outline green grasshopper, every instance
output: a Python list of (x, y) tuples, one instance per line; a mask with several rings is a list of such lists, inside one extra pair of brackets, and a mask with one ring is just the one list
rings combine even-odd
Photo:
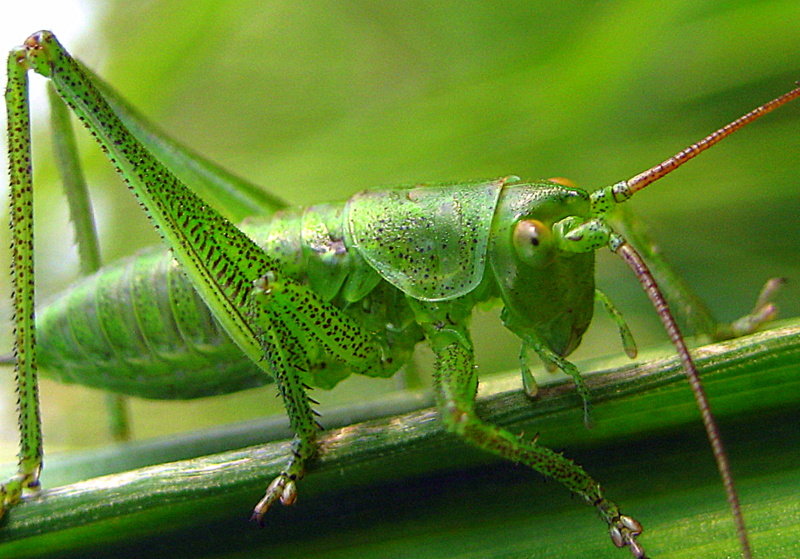
[[(166, 164), (151, 154), (158, 142), (108, 89), (71, 57), (49, 31), (41, 31), (9, 54), (6, 99), (8, 115), (16, 358), (21, 440), (18, 472), (0, 490), (3, 514), (20, 501), (24, 490), (36, 489), (43, 459), (36, 380), (38, 348), (42, 364), (60, 371), (64, 379), (130, 394), (162, 398), (184, 398), (228, 392), (274, 381), (283, 399), (295, 436), (290, 458), (255, 507), (252, 518), (261, 523), (273, 503), (292, 504), (297, 498), (297, 484), (316, 452), (317, 423), (307, 391), (310, 386), (329, 388), (351, 373), (382, 377), (393, 375), (409, 359), (417, 342), (426, 341), (435, 354), (435, 396), (445, 427), (476, 446), (531, 467), (564, 485), (598, 510), (615, 545), (628, 548), (635, 558), (646, 557), (638, 539), (643, 527), (604, 496), (599, 484), (575, 463), (544, 446), (482, 421), (475, 412), (476, 374), (467, 320), (476, 304), (500, 300), (504, 325), (522, 340), (521, 367), (526, 391), (536, 391), (528, 365), (528, 353), (572, 376), (588, 417), (589, 395), (576, 367), (565, 358), (577, 347), (591, 319), (594, 300), (604, 302), (619, 325), (627, 352), (635, 353), (627, 327), (605, 297), (596, 291), (593, 278), (594, 252), (605, 245), (629, 263), (660, 316), (688, 374), (729, 498), (745, 558), (751, 553), (725, 453), (693, 363), (666, 302), (643, 258), (608, 222), (611, 212), (635, 193), (746, 124), (800, 95), (800, 87), (758, 108), (651, 169), (590, 194), (557, 181), (521, 182), (516, 176), (464, 184), (422, 185), (360, 192), (344, 203), (285, 211), (240, 230), (178, 180)], [(27, 74), (30, 69), (50, 79), (60, 97), (92, 133), (142, 205), (171, 250), (100, 272), (34, 319), (33, 298), (32, 188)], [(747, 332), (773, 316), (773, 306), (762, 299), (755, 312), (729, 333)], [(217, 368), (204, 360), (182, 356), (210, 341), (225, 356)], [(131, 375), (130, 364), (151, 355), (164, 361), (163, 370)], [(135, 332), (129, 327), (131, 314), (145, 308), (153, 311)], [(105, 346), (96, 334), (98, 325), (115, 334)], [(233, 190), (244, 199), (259, 193)], [(41, 348), (36, 344), (35, 330), (41, 331)], [(92, 308), (89, 297), (102, 301)], [(93, 355), (89, 362), (75, 354)]]

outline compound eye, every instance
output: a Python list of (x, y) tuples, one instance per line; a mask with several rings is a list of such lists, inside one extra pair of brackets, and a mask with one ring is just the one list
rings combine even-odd
[(533, 261), (543, 252), (543, 248), (550, 243), (552, 235), (550, 228), (540, 221), (532, 219), (526, 219), (518, 222), (515, 227), (513, 235), (513, 240), (517, 253), (523, 261), (529, 262)]

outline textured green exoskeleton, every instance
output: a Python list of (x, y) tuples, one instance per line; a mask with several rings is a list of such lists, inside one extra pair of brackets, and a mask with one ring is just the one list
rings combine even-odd
[[(522, 341), (523, 376), (529, 392), (535, 389), (527, 369), (527, 351), (573, 376), (585, 406), (589, 396), (574, 366), (566, 360), (589, 325), (595, 298), (611, 310), (626, 341), (631, 337), (606, 298), (595, 291), (593, 277), (594, 251), (606, 245), (628, 261), (656, 307), (692, 381), (733, 507), (745, 557), (749, 550), (723, 451), (690, 358), (664, 300), (640, 256), (606, 222), (614, 206), (738, 128), (800, 94), (800, 88), (756, 110), (649, 171), (591, 194), (551, 181), (521, 182), (515, 177), (464, 184), (416, 186), (360, 192), (344, 203), (281, 211), (266, 222), (251, 221), (239, 229), (180, 182), (162, 160), (179, 167), (172, 154), (159, 157), (158, 141), (73, 59), (49, 32), (38, 32), (9, 54), (6, 99), (8, 114), (17, 371), (22, 444), (18, 473), (0, 489), (3, 513), (20, 500), (23, 490), (37, 487), (42, 454), (36, 386), (35, 328), (40, 332), (39, 361), (69, 381), (152, 398), (187, 398), (229, 392), (274, 381), (283, 399), (295, 436), (291, 458), (257, 505), (252, 517), (260, 522), (273, 503), (294, 503), (297, 483), (316, 451), (317, 425), (306, 390), (308, 385), (329, 388), (351, 373), (388, 377), (408, 360), (416, 344), (425, 339), (436, 355), (435, 394), (444, 424), (472, 444), (535, 469), (563, 484), (597, 509), (617, 547), (628, 546), (635, 558), (646, 556), (637, 539), (642, 527), (604, 496), (599, 484), (574, 462), (547, 448), (478, 419), (474, 404), (477, 381), (467, 320), (476, 304), (497, 299), (504, 305), (502, 320)], [(96, 137), (171, 249), (171, 253), (155, 252), (100, 271), (47, 308), (34, 325), (30, 140), (26, 76), (29, 69), (50, 78), (61, 98)], [(232, 215), (250, 206), (251, 194), (243, 194)], [(753, 323), (771, 314), (766, 303)]]

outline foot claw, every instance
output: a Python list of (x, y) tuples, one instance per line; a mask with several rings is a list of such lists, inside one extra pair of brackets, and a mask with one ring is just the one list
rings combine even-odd
[(285, 485), (281, 493), (280, 498), (281, 504), (288, 506), (294, 504), (297, 498), (297, 488), (296, 484), (294, 480), (289, 480)]
[(293, 505), (297, 498), (297, 490), (296, 483), (289, 475), (282, 473), (273, 480), (268, 487), (263, 498), (258, 502), (253, 511), (250, 520), (257, 523), (263, 527), (264, 523), (264, 517), (273, 504), (278, 500), (284, 505)]
[(787, 281), (785, 278), (771, 278), (764, 285), (758, 297), (755, 305), (752, 311), (748, 314), (736, 320), (725, 328), (721, 330), (719, 337), (724, 339), (742, 336), (753, 333), (766, 324), (774, 320), (777, 316), (778, 312), (777, 307), (772, 301), (777, 292), (784, 286)]
[(642, 533), (643, 529), (640, 523), (631, 517), (625, 515), (621, 515), (609, 527), (610, 536), (614, 544), (618, 547), (628, 546), (633, 557), (637, 559), (646, 559), (645, 551), (635, 537)]
[(36, 465), (29, 471), (21, 471), (9, 479), (6, 483), (0, 484), (0, 519), (3, 519), (9, 511), (12, 508), (21, 501), (23, 493), (26, 491), (38, 492), (41, 488), (39, 480), (40, 465)]

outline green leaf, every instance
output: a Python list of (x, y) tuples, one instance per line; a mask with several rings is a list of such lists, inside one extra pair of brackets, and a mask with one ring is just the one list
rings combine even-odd
[[(249, 509), (290, 452), (286, 441), (136, 469), (47, 490), (13, 510), (1, 532), (0, 556), (9, 557), (103, 556), (113, 547), (115, 557), (140, 556), (146, 548), (169, 557), (277, 556), (284, 557), (619, 557), (594, 512), (554, 483), (542, 484), (539, 476), (472, 449), (444, 431), (426, 397), (412, 393), (335, 414), (328, 419), (343, 424), (357, 417), (376, 417), (360, 423), (333, 428), (324, 434), (320, 460), (300, 485), (300, 499), (294, 507), (271, 510), (263, 531), (246, 522)], [(484, 417), (517, 431), (539, 434), (540, 443), (564, 450), (605, 483), (606, 493), (645, 525), (644, 546), (653, 557), (719, 557), (738, 553), (731, 520), (694, 405), (676, 358), (668, 357), (591, 373), (586, 380), (593, 394), (595, 428), (583, 428), (579, 402), (571, 386), (560, 382), (544, 387), (539, 402), (531, 402), (521, 394), (517, 372), (492, 377), (481, 386), (480, 411)], [(800, 501), (795, 490), (800, 479), (799, 438), (794, 410), (800, 402), (800, 320), (772, 330), (694, 350), (709, 396), (722, 425), (757, 555), (791, 557), (799, 553)], [(218, 434), (206, 441), (200, 436), (172, 439), (117, 448), (119, 458), (137, 466), (155, 450), (171, 459), (221, 448)], [(258, 433), (264, 425), (231, 426), (231, 445)], [(108, 451), (83, 457), (91, 465), (110, 458)], [(72, 473), (83, 468), (78, 458), (64, 459)], [(380, 418), (406, 406), (413, 411)], [(57, 470), (55, 458), (47, 467)]]

